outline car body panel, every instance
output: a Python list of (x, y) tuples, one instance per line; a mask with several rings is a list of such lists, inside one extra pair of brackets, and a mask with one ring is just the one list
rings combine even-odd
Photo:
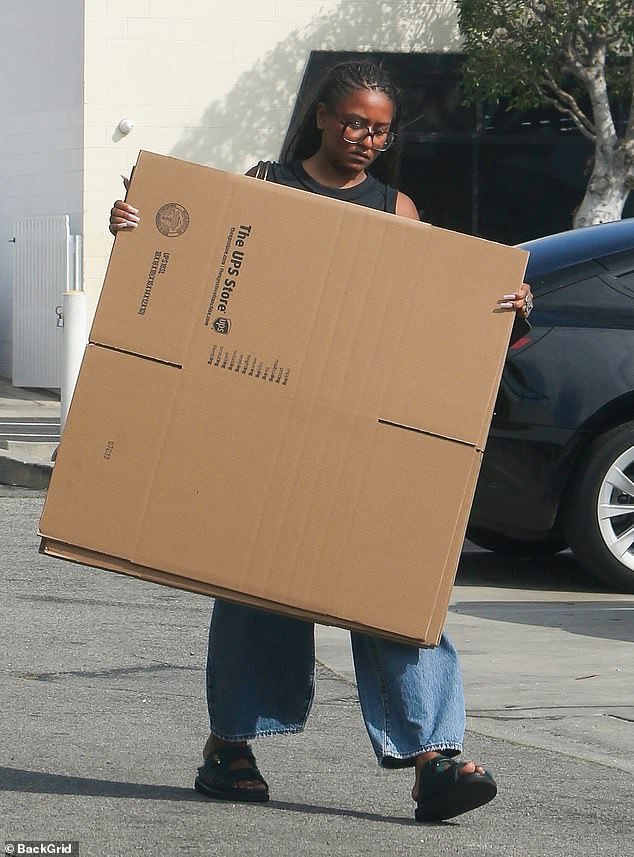
[(594, 260), (634, 249), (634, 217), (623, 220), (576, 229), (528, 241), (518, 245), (532, 253), (527, 268), (527, 276), (529, 284), (546, 274), (590, 260)]
[(634, 218), (543, 238), (520, 245), (531, 252), (526, 277), (536, 297), (530, 332), (509, 349), (468, 526), (525, 539), (542, 539), (555, 529), (571, 473), (591, 438), (613, 426), (634, 418)]

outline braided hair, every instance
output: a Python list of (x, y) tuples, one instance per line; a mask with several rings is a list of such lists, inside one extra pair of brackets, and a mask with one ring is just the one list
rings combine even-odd
[[(392, 103), (394, 110), (392, 129), (398, 133), (401, 110), (400, 93), (388, 74), (382, 67), (369, 61), (350, 61), (337, 64), (330, 69), (303, 113), (300, 123), (285, 146), (280, 161), (305, 160), (313, 155), (319, 149), (321, 142), (321, 132), (316, 123), (317, 106), (322, 102), (328, 109), (335, 112), (339, 103), (353, 92), (364, 89), (383, 92)], [(396, 185), (400, 155), (400, 148), (398, 135), (392, 147), (378, 157), (368, 170), (380, 180), (388, 184)]]

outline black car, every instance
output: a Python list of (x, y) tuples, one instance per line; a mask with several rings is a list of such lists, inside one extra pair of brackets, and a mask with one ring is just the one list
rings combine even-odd
[(503, 375), (466, 536), (481, 547), (515, 556), (536, 557), (552, 554), (569, 547), (579, 562), (591, 574), (621, 591), (634, 592), (634, 218), (548, 236), (519, 245), (531, 252), (526, 277), (536, 297), (530, 331), (511, 346)]

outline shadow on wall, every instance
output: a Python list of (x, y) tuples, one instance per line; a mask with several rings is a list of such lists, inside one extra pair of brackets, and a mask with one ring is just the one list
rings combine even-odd
[(422, 3), (418, 0), (394, 0), (387, 2), (364, 0), (341, 0), (336, 9), (289, 35), (241, 75), (227, 96), (209, 104), (199, 126), (188, 130), (170, 152), (172, 156), (230, 171), (251, 166), (260, 158), (277, 158), (310, 51), (393, 52), (443, 52), (460, 49), (453, 3)]

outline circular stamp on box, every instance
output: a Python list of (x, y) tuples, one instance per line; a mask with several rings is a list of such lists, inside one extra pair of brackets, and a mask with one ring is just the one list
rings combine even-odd
[(188, 227), (190, 219), (189, 214), (185, 207), (177, 203), (169, 203), (162, 206), (158, 211), (155, 218), (155, 222), (158, 230), (166, 237), (178, 237), (184, 233)]
[(217, 317), (214, 321), (212, 326), (215, 331), (220, 334), (228, 334), (230, 330), (231, 326), (231, 320), (225, 317)]

